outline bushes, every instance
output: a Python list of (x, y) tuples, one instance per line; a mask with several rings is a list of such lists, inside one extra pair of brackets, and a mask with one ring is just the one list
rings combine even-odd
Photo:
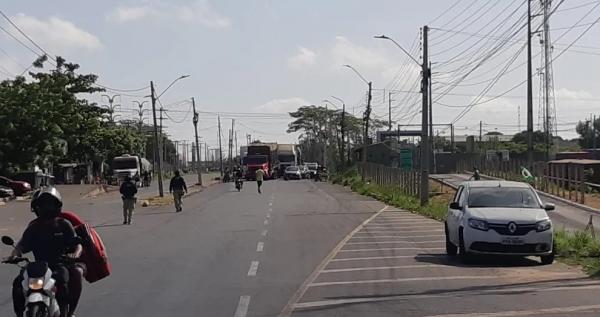
[(584, 269), (590, 276), (599, 277), (600, 275), (600, 240), (594, 238), (588, 232), (582, 231), (568, 232), (564, 230), (555, 230), (556, 254), (559, 258), (562, 258), (569, 263), (582, 265)]

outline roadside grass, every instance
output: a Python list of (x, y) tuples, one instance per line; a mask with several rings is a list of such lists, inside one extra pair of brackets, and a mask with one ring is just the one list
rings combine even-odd
[[(357, 169), (353, 168), (338, 174), (334, 175), (331, 179), (333, 183), (345, 186), (349, 186), (353, 191), (359, 194), (372, 197), (389, 205), (410, 211), (427, 217), (445, 222), (448, 204), (452, 197), (450, 192), (441, 193), (441, 194), (430, 193), (432, 196), (428, 205), (422, 207), (418, 198), (403, 193), (399, 187), (395, 186), (380, 186), (376, 184), (362, 181)], [(589, 232), (583, 231), (576, 231), (572, 232), (560, 229), (555, 229), (556, 257), (561, 261), (571, 265), (580, 265), (590, 277), (600, 277), (600, 239), (594, 238)]]

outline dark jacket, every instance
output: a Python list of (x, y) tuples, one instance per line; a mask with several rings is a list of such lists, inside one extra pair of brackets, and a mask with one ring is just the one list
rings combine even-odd
[(135, 184), (130, 181), (126, 181), (121, 184), (120, 191), (121, 195), (122, 193), (123, 198), (128, 199), (134, 198), (136, 193), (137, 193), (137, 188)]
[(176, 176), (171, 179), (169, 189), (170, 192), (177, 190), (183, 190), (187, 192), (187, 188), (186, 184), (184, 180), (181, 176)]

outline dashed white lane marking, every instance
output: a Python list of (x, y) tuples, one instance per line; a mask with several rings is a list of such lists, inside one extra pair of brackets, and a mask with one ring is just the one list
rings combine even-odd
[(240, 297), (237, 308), (235, 312), (234, 317), (245, 317), (247, 313), (248, 310), (251, 297), (247, 295), (245, 295)]
[(273, 211), (272, 208), (268, 208), (270, 209), (267, 211), (272, 212)]
[(418, 265), (413, 265), (393, 266), (371, 267), (345, 268), (347, 269), (328, 269), (321, 271), (322, 274), (325, 273), (351, 272), (360, 271), (387, 270), (400, 269), (411, 269), (422, 268), (437, 267), (440, 265), (430, 264), (420, 264)]
[(570, 313), (590, 311), (596, 311), (600, 309), (600, 305), (584, 305), (582, 306), (559, 307), (551, 308), (546, 308), (526, 310), (520, 310), (499, 312), (489, 313), (473, 313), (453, 314), (449, 314), (429, 316), (427, 317), (496, 317), (529, 316), (544, 316), (548, 314), (566, 313)]
[(269, 220), (267, 219), (265, 219), (263, 223), (264, 225), (268, 225), (269, 224)]
[(256, 276), (259, 265), (259, 261), (252, 261), (248, 272), (247, 276)]
[(401, 240), (398, 240), (394, 241), (384, 241), (364, 242), (349, 242), (345, 244), (348, 245), (358, 245), (379, 244), (396, 244), (400, 243), (415, 244), (437, 243), (441, 243), (445, 242), (445, 240), (425, 241), (415, 241)]
[(264, 249), (264, 243), (262, 242), (258, 242), (256, 250), (258, 252), (262, 252)]
[(268, 218), (268, 220), (271, 216), (271, 214), (269, 213), (267, 213), (266, 218)]
[(268, 230), (264, 229), (266, 230), (264, 230), (261, 232), (261, 236), (267, 236)]
[[(333, 259), (329, 262), (336, 262), (351, 261), (370, 260), (391, 259), (411, 258), (415, 258), (417, 255), (399, 255), (395, 256), (384, 256), (364, 257), (342, 258), (337, 259)], [(418, 255), (421, 259), (427, 257), (434, 258), (439, 256), (431, 255)]]
[(273, 204), (273, 202), (269, 202), (269, 206), (272, 206)]
[[(529, 292), (551, 292), (571, 290), (600, 289), (600, 285), (586, 285), (584, 286), (571, 286), (561, 287), (539, 288), (530, 287), (520, 288), (509, 288), (505, 290), (498, 290), (494, 289), (490, 290), (485, 290), (454, 292), (438, 294), (414, 295), (399, 295), (375, 297), (357, 297), (345, 299), (340, 299), (319, 301), (299, 303), (294, 306), (295, 309), (310, 308), (323, 307), (335, 305), (361, 303), (369, 303), (396, 300), (406, 300), (425, 299), (440, 298), (457, 297), (461, 296), (465, 297), (490, 294), (516, 295)], [(481, 316), (479, 313), (475, 316)]]
[(415, 235), (411, 236), (393, 235), (377, 235), (367, 234), (369, 235), (359, 236), (355, 236), (350, 240), (361, 239), (370, 239), (391, 238), (426, 238), (441, 237), (445, 237), (445, 235), (444, 234), (430, 235)]
[(387, 279), (367, 280), (345, 281), (319, 282), (309, 284), (310, 287), (335, 286), (340, 285), (366, 284), (389, 283), (416, 282), (414, 281), (429, 281), (452, 280), (459, 280), (482, 279), (498, 279), (501, 277), (495, 276), (477, 276), (469, 275), (467, 276), (448, 276), (426, 277), (401, 278), (395, 279)]
[(440, 250), (444, 250), (444, 248), (432, 248), (412, 247), (401, 247), (397, 248), (379, 248), (359, 249), (343, 249), (339, 251), (340, 253), (347, 252), (365, 252), (382, 251), (386, 251), (407, 250), (416, 250), (429, 251)]

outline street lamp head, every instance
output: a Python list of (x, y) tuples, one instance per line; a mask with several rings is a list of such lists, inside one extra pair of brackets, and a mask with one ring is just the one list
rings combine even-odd
[(388, 39), (390, 38), (385, 35), (381, 35), (379, 36), (374, 36), (374, 38), (379, 39)]
[(191, 76), (190, 75), (183, 75), (178, 78), (182, 79), (186, 78)]

